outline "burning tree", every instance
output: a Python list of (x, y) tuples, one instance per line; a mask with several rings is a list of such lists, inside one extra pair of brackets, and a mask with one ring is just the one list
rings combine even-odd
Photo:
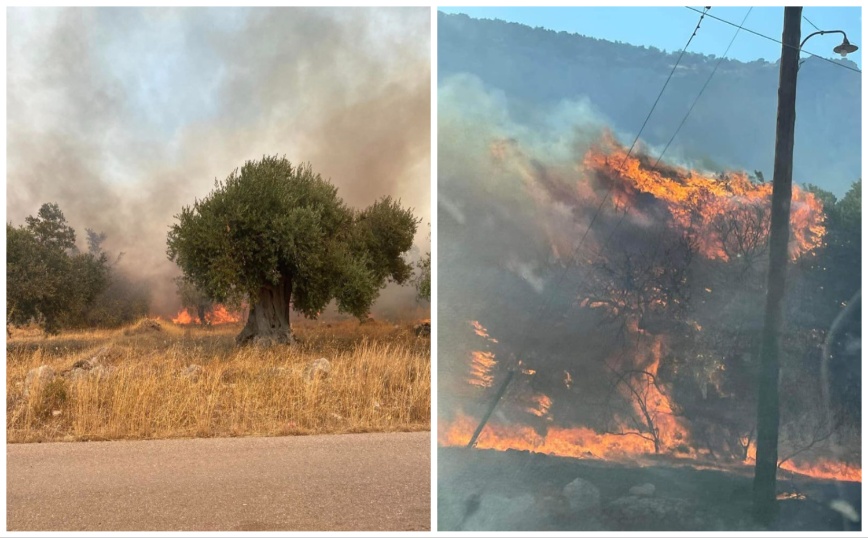
[(334, 298), (340, 311), (362, 317), (366, 316), (381, 287), (389, 280), (402, 284), (412, 277), (413, 268), (401, 256), (410, 249), (419, 222), (410, 211), (389, 197), (384, 197), (362, 211), (349, 208), (337, 194), (337, 188), (306, 165), (294, 166), (285, 158), (265, 156), (259, 161), (249, 161), (221, 182), (216, 182), (214, 191), (191, 206), (183, 207), (168, 235), (168, 257), (180, 266), (186, 278), (214, 301), (224, 302), (246, 296), (251, 306), (247, 323), (236, 339), (237, 343), (291, 343), (290, 308), (294, 309), (313, 319)]

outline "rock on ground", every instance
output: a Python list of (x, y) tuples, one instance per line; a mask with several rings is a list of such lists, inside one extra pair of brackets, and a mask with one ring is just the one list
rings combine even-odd
[(57, 374), (54, 369), (46, 365), (40, 365), (42, 366), (29, 370), (25, 378), (24, 387), (24, 395), (27, 397), (34, 392), (38, 392), (41, 387), (55, 378)]
[(563, 495), (569, 503), (571, 510), (575, 512), (582, 512), (600, 509), (600, 494), (599, 490), (593, 483), (581, 478), (577, 478), (563, 487)]
[(181, 371), (181, 376), (190, 380), (194, 382), (199, 380), (204, 370), (202, 366), (194, 364), (188, 366)]
[(312, 362), (305, 371), (304, 376), (305, 381), (310, 382), (316, 379), (324, 379), (328, 377), (331, 371), (331, 366), (329, 361), (324, 358), (319, 358)]
[(108, 346), (102, 346), (90, 359), (76, 361), (70, 369), (62, 373), (63, 376), (73, 381), (79, 381), (88, 378), (95, 378), (99, 380), (105, 379), (115, 371), (115, 368), (109, 364), (111, 360), (118, 352)]

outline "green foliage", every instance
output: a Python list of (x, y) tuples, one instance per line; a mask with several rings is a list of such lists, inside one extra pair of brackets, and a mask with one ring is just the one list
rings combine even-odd
[(24, 324), (34, 320), (41, 323), (46, 332), (55, 333), (62, 327), (81, 323), (84, 311), (108, 284), (110, 269), (106, 255), (101, 252), (79, 253), (75, 246), (75, 231), (67, 224), (62, 212), (56, 204), (44, 204), (40, 209), (37, 217), (27, 217), (25, 227), (15, 227), (7, 222), (7, 319), (9, 323)]
[(120, 271), (113, 270), (108, 287), (98, 295), (86, 310), (83, 320), (87, 326), (116, 327), (132, 323), (148, 315), (150, 308), (150, 293), (146, 284), (135, 281)]
[(857, 234), (861, 234), (861, 179), (853, 184), (850, 189), (836, 206), (837, 217), (841, 227), (851, 233)]
[(431, 254), (430, 250), (422, 259), (417, 262), (416, 267), (420, 270), (416, 280), (416, 286), (419, 299), (427, 301), (430, 301), (431, 293)]
[(828, 220), (830, 213), (834, 213), (834, 208), (837, 202), (837, 197), (832, 193), (823, 189), (816, 185), (812, 184), (806, 184), (803, 189), (813, 194), (818, 199), (821, 201)]
[(181, 267), (186, 279), (212, 300), (223, 302), (243, 296), (258, 297), (261, 288), (286, 283), (290, 286), (293, 307), (309, 317), (315, 317), (333, 297), (341, 310), (361, 317), (367, 313), (379, 290), (389, 279), (402, 284), (412, 276), (412, 266), (401, 257), (411, 246), (418, 222), (411, 212), (386, 196), (362, 212), (346, 207), (333, 185), (314, 172), (309, 165), (294, 166), (284, 158), (267, 156), (258, 161), (249, 161), (222, 181), (216, 182), (214, 191), (191, 206), (183, 207), (168, 235), (168, 257)]
[(48, 247), (53, 247), (58, 250), (75, 249), (75, 230), (68, 225), (62, 212), (57, 204), (46, 203), (41, 206), (36, 217), (30, 216), (25, 219), (27, 228), (35, 237), (39, 243)]

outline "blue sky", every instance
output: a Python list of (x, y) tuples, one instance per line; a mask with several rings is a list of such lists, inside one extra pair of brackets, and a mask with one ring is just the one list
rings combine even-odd
[[(701, 15), (684, 7), (550, 7), (546, 8), (510, 7), (443, 7), (438, 10), (448, 13), (464, 13), (475, 18), (497, 19), (609, 40), (644, 46), (653, 46), (670, 52), (682, 50)], [(804, 7), (803, 15), (822, 30), (844, 30), (852, 43), (862, 46), (861, 7)], [(721, 56), (737, 29), (720, 21), (706, 17), (688, 50), (692, 52)], [(751, 61), (762, 58), (773, 63), (780, 57), (781, 44), (741, 31), (726, 57), (743, 61)], [(783, 26), (783, 7), (753, 7), (743, 27), (780, 40)], [(826, 57), (839, 57), (831, 50), (841, 42), (840, 34), (813, 36), (805, 45), (804, 50)], [(738, 25), (748, 12), (749, 7), (712, 7), (710, 14)], [(804, 18), (801, 25), (803, 38), (816, 29)], [(847, 57), (861, 67), (862, 48)]]

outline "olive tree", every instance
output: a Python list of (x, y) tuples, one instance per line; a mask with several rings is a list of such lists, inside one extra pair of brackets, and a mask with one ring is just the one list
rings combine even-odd
[(34, 321), (38, 323), (49, 333), (58, 333), (60, 328), (81, 325), (84, 315), (95, 299), (109, 285), (111, 269), (107, 255), (97, 249), (82, 253), (76, 246), (75, 230), (68, 224), (58, 205), (48, 203), (41, 206), (37, 215), (26, 217), (26, 225), (17, 227), (7, 222), (7, 324), (20, 325)]
[(215, 189), (206, 197), (182, 208), (168, 234), (168, 257), (179, 265), (187, 279), (214, 301), (222, 302), (246, 297), (250, 305), (248, 321), (236, 340), (238, 344), (254, 343), (291, 343), (290, 309), (294, 309), (314, 319), (333, 298), (340, 311), (365, 317), (381, 289), (389, 280), (402, 284), (412, 277), (413, 267), (402, 257), (410, 248), (419, 222), (410, 211), (389, 197), (383, 197), (365, 210), (349, 208), (338, 195), (336, 187), (313, 171), (310, 165), (293, 165), (284, 157), (266, 156), (258, 161), (249, 161), (222, 181), (215, 182)]

